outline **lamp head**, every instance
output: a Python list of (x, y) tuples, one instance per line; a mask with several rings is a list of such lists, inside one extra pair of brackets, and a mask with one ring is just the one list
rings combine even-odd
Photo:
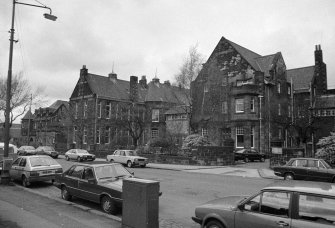
[(45, 13), (44, 16), (45, 18), (49, 20), (56, 21), (57, 17), (51, 14), (49, 14)]

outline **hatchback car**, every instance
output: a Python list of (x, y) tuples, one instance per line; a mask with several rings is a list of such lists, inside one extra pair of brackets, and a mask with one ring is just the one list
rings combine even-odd
[(69, 149), (65, 154), (66, 161), (67, 160), (74, 159), (78, 161), (79, 162), (89, 160), (94, 161), (95, 159), (95, 155), (91, 154), (86, 150), (82, 149)]
[(258, 160), (259, 161), (264, 162), (265, 160), (265, 154), (261, 153), (260, 153), (256, 150), (251, 148), (249, 149), (246, 148), (242, 149), (235, 151), (234, 156), (235, 154), (235, 161), (242, 160), (247, 163), (247, 162), (252, 161)]
[(29, 155), (36, 155), (37, 151), (36, 150), (33, 146), (22, 146), (18, 148), (18, 152), (16, 153), (20, 156)]
[(122, 205), (122, 187), (123, 179), (128, 178), (132, 178), (134, 175), (120, 164), (103, 162), (96, 162), (94, 163), (78, 163), (72, 166), (62, 174), (56, 175), (55, 185), (61, 189), (61, 197), (65, 200), (71, 200), (72, 196), (74, 196), (101, 204), (103, 211), (110, 213), (115, 214)]
[(330, 228), (335, 226), (335, 185), (328, 183), (312, 182), (284, 181), (280, 181), (264, 188), (259, 192), (251, 197), (237, 196), (231, 196), (211, 201), (203, 205), (199, 206), (195, 209), (195, 216), (191, 218), (205, 228), (272, 228), (276, 227), (299, 228)]
[(335, 170), (326, 162), (322, 159), (312, 158), (291, 158), (285, 165), (273, 167), (274, 173), (276, 175), (282, 177), (286, 180), (299, 180), (318, 181), (331, 182), (335, 183)]
[(21, 181), (24, 187), (28, 187), (31, 182), (44, 181), (55, 181), (55, 174), (63, 172), (62, 166), (58, 162), (52, 158), (48, 156), (42, 155), (34, 155), (32, 156), (20, 156), (13, 162), (9, 172), (11, 179)]
[(144, 167), (148, 164), (148, 160), (147, 158), (138, 156), (136, 151), (134, 150), (117, 150), (111, 155), (107, 155), (106, 160), (110, 162), (115, 162), (123, 164), (130, 168), (130, 167), (136, 166)]
[(49, 146), (39, 146), (36, 150), (38, 154), (43, 154), (51, 156), (53, 158), (57, 158), (59, 154), (53, 147)]

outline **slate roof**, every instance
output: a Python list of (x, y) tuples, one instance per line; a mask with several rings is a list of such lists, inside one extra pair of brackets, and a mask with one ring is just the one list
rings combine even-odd
[(29, 109), (22, 119), (23, 120), (25, 120), (34, 119), (35, 117), (32, 113), (30, 109)]
[[(154, 101), (163, 102), (174, 103), (178, 104), (187, 102), (189, 99), (186, 98), (186, 94), (185, 89), (181, 89), (178, 87), (151, 81), (148, 83), (146, 88), (142, 87), (139, 83), (137, 84), (138, 88), (138, 101), (141, 102), (156, 102)], [(118, 100), (128, 101), (130, 93), (130, 82), (128, 81), (117, 79), (110, 79), (109, 77), (92, 74), (89, 73), (87, 76), (87, 80), (92, 91), (100, 97)]]
[(324, 108), (322, 109), (329, 108), (335, 108), (335, 95), (333, 94), (331, 95), (324, 95), (316, 97), (314, 103), (314, 108), (317, 109)]
[(49, 106), (50, 109), (54, 109), (57, 110), (60, 106), (64, 104), (66, 106), (68, 106), (68, 102), (66, 101), (60, 100), (55, 101), (54, 103)]
[(291, 83), (291, 77), (292, 79), (293, 85), (293, 89), (298, 92), (308, 92), (310, 87), (310, 84), (314, 75), (315, 66), (309, 66), (309, 67), (305, 67), (287, 70), (287, 82)]

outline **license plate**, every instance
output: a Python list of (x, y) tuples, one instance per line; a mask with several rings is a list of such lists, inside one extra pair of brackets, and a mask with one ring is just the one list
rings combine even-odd
[(55, 172), (52, 170), (44, 170), (46, 171), (42, 171), (41, 174), (45, 175), (46, 174), (52, 174)]

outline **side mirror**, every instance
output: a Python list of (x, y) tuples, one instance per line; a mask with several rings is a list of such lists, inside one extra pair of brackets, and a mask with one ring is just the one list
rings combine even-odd
[(243, 211), (245, 208), (245, 204), (240, 204), (236, 207), (240, 210)]

